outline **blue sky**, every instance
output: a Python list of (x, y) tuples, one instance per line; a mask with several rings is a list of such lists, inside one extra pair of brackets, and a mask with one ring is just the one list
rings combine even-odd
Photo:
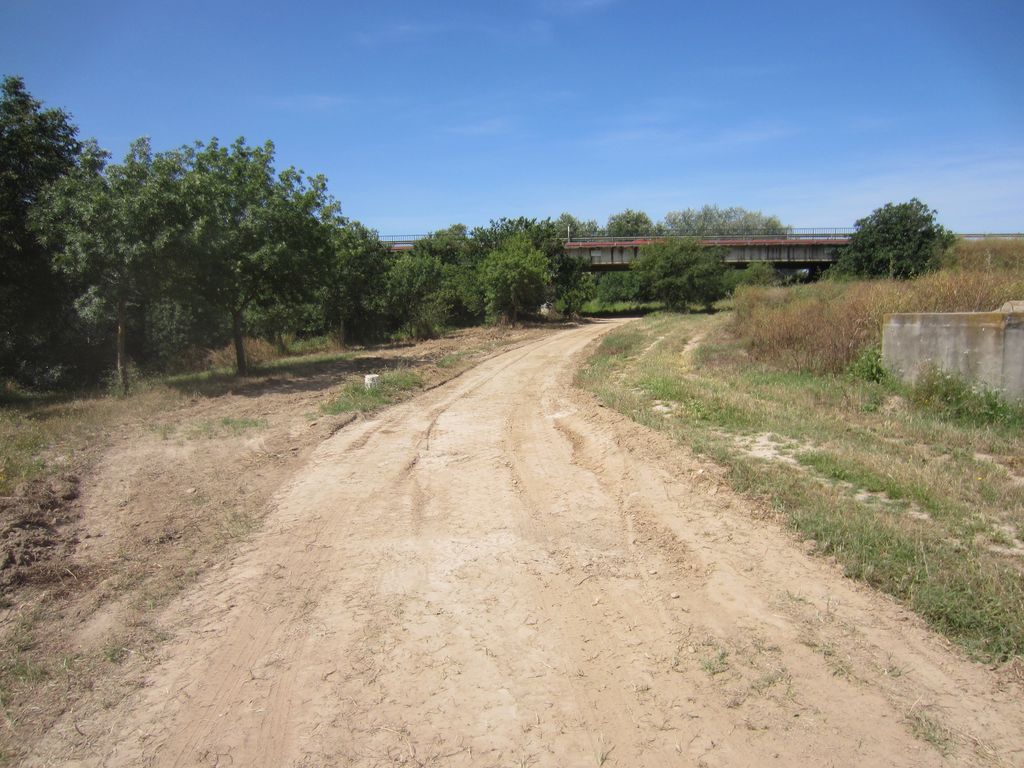
[(147, 134), (161, 150), (202, 139), (275, 141), (279, 165), (325, 174), (345, 213), (386, 234), (415, 234), (461, 222), (473, 226), (501, 216), (556, 216), (563, 211), (599, 220), (630, 206), (660, 218), (668, 211), (711, 203), (763, 210), (795, 226), (847, 226), (884, 203), (918, 197), (939, 211), (941, 222), (959, 231), (1024, 231), (1024, 3), (995, 1), (650, 2), (619, 0), (533, 0), (478, 2), (303, 2), (296, 5), (183, 0), (173, 3), (0, 0), (0, 74), (21, 74), (35, 97), (68, 110), (81, 131), (120, 157), (132, 139)]

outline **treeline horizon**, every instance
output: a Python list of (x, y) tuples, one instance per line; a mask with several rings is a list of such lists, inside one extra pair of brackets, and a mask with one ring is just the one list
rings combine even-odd
[[(68, 113), (33, 98), (20, 77), (4, 77), (0, 98), (0, 379), (37, 390), (102, 384), (114, 369), (118, 388), (128, 391), (130, 370), (161, 373), (193, 368), (197, 352), (234, 345), (237, 373), (247, 373), (246, 336), (271, 340), (332, 336), (341, 345), (385, 340), (399, 333), (418, 338), (435, 335), (445, 328), (499, 320), (514, 321), (551, 301), (565, 315), (575, 315), (600, 287), (582, 259), (563, 252), (564, 233), (648, 234), (659, 230), (698, 235), (716, 228), (786, 229), (777, 218), (735, 208), (706, 207), (670, 213), (656, 225), (645, 212), (630, 210), (611, 216), (605, 226), (564, 213), (557, 219), (501, 218), (471, 229), (459, 223), (417, 241), (410, 250), (393, 253), (374, 231), (344, 216), (323, 175), (308, 175), (292, 167), (277, 171), (273, 142), (250, 147), (242, 137), (227, 145), (213, 139), (155, 152), (147, 138), (136, 139), (118, 164), (93, 140), (81, 141)], [(632, 276), (608, 279), (604, 292), (627, 300), (644, 299), (644, 285)]]
[[(778, 217), (736, 206), (723, 208), (715, 204), (706, 204), (700, 207), (668, 212), (657, 222), (644, 211), (629, 208), (609, 216), (605, 225), (600, 225), (596, 219), (581, 219), (565, 211), (556, 219), (547, 218), (543, 221), (552, 221), (559, 229), (563, 237), (578, 238), (596, 237), (665, 236), (690, 236), (694, 237), (756, 233), (763, 234), (788, 234), (794, 227), (782, 223)], [(425, 235), (412, 235), (418, 237), (424, 237), (435, 233), (430, 232)]]

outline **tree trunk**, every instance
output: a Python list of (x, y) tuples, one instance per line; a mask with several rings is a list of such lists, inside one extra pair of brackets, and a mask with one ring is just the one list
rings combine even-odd
[(233, 311), (233, 337), (236, 355), (236, 373), (240, 376), (244, 376), (248, 374), (246, 357), (245, 353), (241, 311)]
[(338, 341), (338, 345), (343, 348), (345, 347), (346, 343), (346, 336), (345, 321), (343, 317), (339, 317), (338, 324), (338, 329), (337, 333)]
[(122, 394), (127, 395), (129, 391), (129, 377), (126, 356), (126, 302), (125, 298), (119, 298), (117, 308), (117, 326), (116, 359), (117, 374)]

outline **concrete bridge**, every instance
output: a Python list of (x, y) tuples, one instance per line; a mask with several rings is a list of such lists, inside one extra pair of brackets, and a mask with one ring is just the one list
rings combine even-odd
[[(791, 230), (782, 234), (758, 233), (705, 236), (698, 238), (702, 245), (723, 248), (723, 262), (737, 266), (743, 266), (756, 262), (766, 262), (781, 267), (796, 269), (824, 268), (835, 261), (835, 249), (847, 245), (854, 229), (821, 229)], [(570, 238), (565, 241), (566, 253), (576, 253), (589, 259), (591, 270), (598, 271), (627, 269), (638, 256), (641, 248), (652, 243), (681, 236), (671, 236)]]
[[(836, 261), (837, 250), (848, 244), (855, 228), (791, 228), (782, 233), (762, 232), (701, 236), (697, 239), (704, 245), (723, 248), (723, 262), (739, 267), (758, 262), (769, 263), (781, 270), (804, 270), (819, 271)], [(564, 239), (564, 251), (587, 258), (591, 271), (625, 270), (639, 255), (640, 249), (652, 243), (682, 237), (681, 235), (650, 235), (623, 237), (569, 237)], [(410, 250), (417, 241), (427, 235), (399, 236), (384, 236), (379, 238), (395, 251)], [(957, 234), (962, 239), (999, 238), (1023, 238), (1024, 234)]]

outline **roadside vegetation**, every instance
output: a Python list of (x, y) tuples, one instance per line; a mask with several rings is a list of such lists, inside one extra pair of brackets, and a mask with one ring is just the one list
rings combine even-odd
[(654, 314), (607, 335), (579, 375), (579, 383), (610, 405), (642, 423), (668, 433), (692, 449), (723, 464), (730, 485), (757, 498), (822, 553), (835, 557), (848, 574), (899, 598), (939, 630), (980, 658), (1003, 661), (1024, 655), (1024, 408), (935, 370), (909, 388), (888, 377), (877, 354), (883, 313), (893, 311), (991, 310), (1024, 294), (1024, 259), (1020, 243), (958, 243), (954, 252), (943, 254), (948, 268), (913, 280), (830, 281), (786, 288), (745, 287), (735, 292), (735, 311), (709, 315)]

